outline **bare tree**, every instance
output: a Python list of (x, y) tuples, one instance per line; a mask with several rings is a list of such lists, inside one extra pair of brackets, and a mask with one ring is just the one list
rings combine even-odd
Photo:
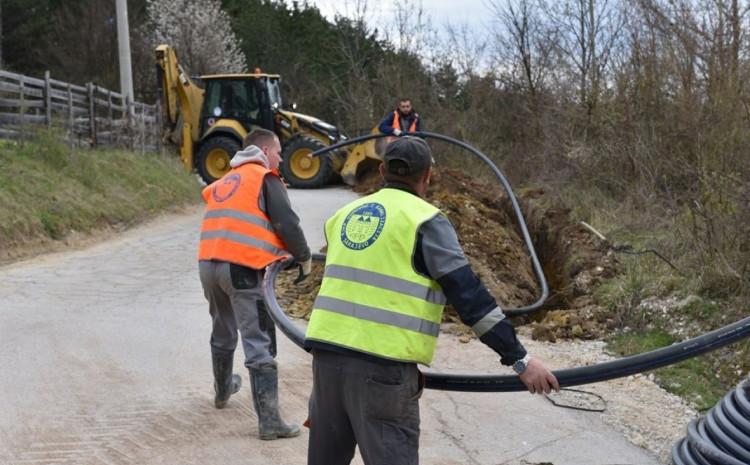
[[(387, 77), (393, 80), (397, 92), (402, 93), (409, 87), (411, 87), (416, 71), (408, 68), (414, 63), (404, 67), (404, 62), (412, 62), (411, 58), (417, 58), (418, 65), (427, 69), (433, 69), (440, 46), (437, 31), (433, 28), (430, 16), (424, 9), (422, 0), (395, 0), (392, 4), (393, 16), (390, 22), (384, 25), (383, 36), (385, 40), (395, 45), (396, 54), (399, 58), (388, 71)], [(414, 89), (408, 89), (409, 93), (413, 93)]]
[(198, 74), (243, 72), (247, 70), (246, 59), (239, 46), (239, 41), (232, 30), (229, 16), (222, 10), (220, 0), (147, 0), (147, 9), (151, 24), (154, 45), (165, 43), (175, 47), (181, 60), (192, 73)]
[(425, 13), (422, 2), (422, 0), (397, 0), (393, 2), (395, 14), (393, 25), (395, 29), (395, 38), (393, 38), (398, 51), (420, 55), (428, 51), (432, 41), (431, 35), (433, 32), (429, 15)]
[(370, 46), (377, 32), (368, 26), (372, 13), (366, 0), (344, 1), (344, 13), (337, 13), (335, 17), (337, 36), (333, 44), (332, 56), (340, 57), (341, 62), (337, 68), (343, 70), (332, 78), (334, 85), (326, 85), (333, 94), (332, 106), (336, 109), (337, 117), (346, 127), (357, 132), (363, 132), (372, 126), (375, 115), (373, 102), (375, 92), (371, 85), (371, 66), (378, 51)]
[(445, 29), (447, 34), (447, 39), (444, 47), (451, 61), (460, 73), (465, 76), (472, 74), (482, 74), (487, 70), (482, 69), (483, 64), (486, 60), (488, 43), (486, 39), (479, 38), (471, 29), (467, 24), (454, 24), (450, 23), (445, 25)]
[(552, 67), (554, 59), (555, 30), (545, 23), (537, 3), (532, 0), (494, 0), (489, 5), (495, 21), (499, 27), (493, 30), (494, 34), (496, 52), (499, 57), (497, 69), (508, 74), (512, 83), (517, 84), (529, 91), (532, 98), (536, 96)]
[(614, 49), (620, 42), (625, 20), (621, 4), (614, 4), (609, 0), (566, 0), (554, 3), (541, 0), (540, 7), (549, 12), (550, 19), (558, 32), (556, 44), (558, 50), (568, 63), (572, 78), (577, 82), (576, 88), (579, 102), (586, 108), (586, 114), (590, 119), (597, 105), (600, 93), (605, 82), (605, 72)]

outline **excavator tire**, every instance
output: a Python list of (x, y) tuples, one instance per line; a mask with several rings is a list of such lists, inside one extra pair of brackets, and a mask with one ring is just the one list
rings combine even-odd
[(322, 141), (310, 136), (301, 135), (291, 139), (282, 152), (282, 159), (281, 172), (287, 183), (296, 188), (319, 188), (329, 183), (335, 175), (333, 162), (328, 153), (315, 157), (310, 157), (311, 153), (326, 146)]
[(215, 137), (204, 142), (198, 152), (196, 162), (198, 173), (205, 182), (209, 184), (220, 178), (230, 170), (230, 160), (240, 148), (240, 144), (236, 140), (229, 137)]

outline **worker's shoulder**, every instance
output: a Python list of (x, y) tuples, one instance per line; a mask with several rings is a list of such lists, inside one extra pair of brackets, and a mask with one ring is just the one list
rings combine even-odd
[(265, 184), (284, 187), (286, 185), (284, 181), (278, 174), (273, 171), (268, 171), (263, 174), (262, 182)]
[(456, 231), (450, 220), (442, 211), (438, 209), (435, 214), (422, 223), (419, 229), (430, 230), (437, 234), (448, 231)]

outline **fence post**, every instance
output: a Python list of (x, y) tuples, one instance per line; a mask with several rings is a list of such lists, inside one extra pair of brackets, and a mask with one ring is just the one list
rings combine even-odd
[(113, 121), (112, 96), (111, 90), (107, 90), (107, 101), (108, 127), (110, 135), (110, 139), (109, 141), (111, 145), (116, 146), (117, 144), (115, 139), (115, 133)]
[(151, 128), (150, 134), (155, 138), (155, 146), (159, 154), (161, 154), (163, 150), (162, 141), (162, 132), (163, 124), (162, 120), (163, 116), (161, 105), (161, 98), (157, 98), (154, 110), (155, 111), (154, 118), (154, 122)]
[(25, 82), (23, 76), (19, 80), (20, 107), (19, 116), (20, 114), (19, 133), (19, 138), (22, 144), (25, 140), (26, 137), (25, 132), (25, 116), (26, 112), (25, 93)]
[(68, 115), (69, 138), (72, 147), (74, 140), (74, 129), (75, 125), (74, 120), (74, 111), (73, 100), (72, 87), (69, 82), (67, 85), (67, 93)]
[(126, 145), (130, 150), (134, 150), (136, 145), (134, 138), (135, 138), (137, 121), (136, 108), (134, 101), (127, 99), (123, 99), (126, 109), (126, 113), (123, 115), (126, 119), (126, 136), (127, 138)]
[(90, 133), (91, 147), (97, 147), (96, 126), (95, 97), (94, 90), (94, 84), (90, 82), (86, 84), (88, 93), (89, 107), (89, 119)]
[(146, 105), (141, 105), (141, 122), (140, 126), (141, 132), (141, 155), (146, 154)]
[(46, 70), (44, 76), (45, 86), (44, 91), (45, 113), (47, 128), (51, 128), (52, 124), (52, 107), (51, 92), (50, 71)]

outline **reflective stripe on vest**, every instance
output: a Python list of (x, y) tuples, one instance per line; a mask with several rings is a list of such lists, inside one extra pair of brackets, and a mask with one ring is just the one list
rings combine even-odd
[(257, 164), (247, 163), (231, 170), (225, 176), (203, 189), (203, 197), (207, 204), (200, 237), (199, 259), (224, 261), (238, 264), (260, 270), (271, 263), (288, 255), (283, 242), (275, 232), (269, 218), (259, 207), (259, 198), (262, 188), (263, 178), (272, 172)]
[(440, 325), (426, 320), (373, 307), (362, 305), (347, 301), (325, 296), (318, 296), (313, 307), (361, 319), (384, 324), (425, 334), (437, 337), (439, 334)]
[[(393, 125), (392, 126), (394, 130), (399, 129), (397, 130), (401, 130), (400, 120), (400, 116), (398, 110), (395, 110), (394, 113)], [(417, 123), (418, 115), (415, 114), (414, 118), (407, 132), (415, 132)]]
[(446, 298), (437, 282), (418, 274), (413, 268), (412, 259), (418, 230), (421, 224), (439, 214), (438, 209), (414, 195), (396, 189), (383, 189), (377, 193), (353, 202), (337, 212), (326, 224), (328, 243), (325, 273), (306, 334), (307, 339), (320, 341), (389, 359), (428, 364), (432, 361)]
[(209, 211), (204, 215), (204, 219), (222, 218), (223, 217), (236, 219), (260, 226), (272, 232), (274, 231), (270, 222), (261, 217), (240, 211), (228, 209), (218, 209)]
[(285, 251), (276, 247), (269, 243), (255, 238), (249, 235), (234, 232), (226, 230), (210, 230), (201, 233), (200, 239), (203, 240), (222, 239), (246, 245), (263, 250), (274, 255), (283, 257), (285, 255)]
[(445, 305), (446, 299), (441, 290), (437, 290), (420, 284), (378, 273), (351, 267), (332, 264), (325, 267), (325, 275), (329, 277), (358, 282), (424, 299), (429, 302), (438, 304)]

